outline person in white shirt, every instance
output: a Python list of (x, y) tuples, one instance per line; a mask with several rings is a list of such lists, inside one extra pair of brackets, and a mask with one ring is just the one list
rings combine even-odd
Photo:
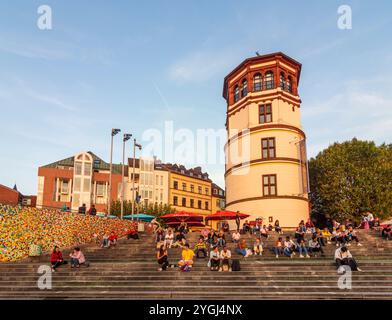
[(293, 240), (290, 239), (290, 236), (287, 236), (285, 241), (284, 242), (284, 246), (283, 253), (287, 256), (291, 258), (293, 258), (293, 257), (295, 254), (296, 245)]
[(225, 265), (227, 268), (230, 272), (231, 270), (231, 261), (230, 263), (231, 255), (231, 251), (225, 246), (224, 246), (220, 253), (220, 267), (219, 271), (223, 271)]
[(169, 228), (166, 235), (165, 234), (165, 239), (164, 243), (166, 248), (171, 248), (173, 244), (174, 236), (172, 229)]
[(263, 245), (261, 241), (259, 240), (261, 239), (256, 239), (253, 246), (253, 251), (254, 255), (259, 255), (261, 256), (263, 252)]
[(220, 262), (220, 254), (218, 248), (218, 246), (215, 246), (212, 251), (211, 249), (210, 255), (210, 259), (209, 261), (210, 269), (211, 271), (215, 271), (219, 270)]
[(336, 249), (334, 257), (336, 266), (339, 269), (341, 266), (346, 265), (350, 267), (352, 271), (362, 271), (358, 266), (357, 262), (355, 260), (350, 252), (347, 248), (348, 247), (343, 246), (343, 247)]
[(239, 231), (237, 230), (233, 232), (232, 236), (232, 240), (234, 243), (238, 243), (241, 237), (241, 235)]

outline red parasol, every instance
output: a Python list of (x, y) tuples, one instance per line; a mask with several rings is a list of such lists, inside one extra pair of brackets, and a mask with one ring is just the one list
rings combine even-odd
[(206, 215), (205, 221), (212, 220), (235, 220), (237, 216), (237, 214), (239, 215), (240, 219), (244, 219), (250, 216), (251, 215), (229, 211), (219, 211), (215, 213), (207, 216)]
[(185, 222), (189, 223), (190, 221), (195, 222), (202, 222), (203, 220), (203, 216), (201, 215), (183, 211), (174, 213), (170, 214), (167, 214), (163, 216), (159, 217), (166, 223), (173, 222)]
[[(205, 227), (205, 226), (202, 222), (193, 220), (189, 221), (186, 221), (186, 223), (188, 226), (199, 227)], [(178, 221), (176, 222), (172, 221), (174, 222), (167, 222), (166, 224), (171, 226), (174, 225), (179, 225), (182, 223)]]

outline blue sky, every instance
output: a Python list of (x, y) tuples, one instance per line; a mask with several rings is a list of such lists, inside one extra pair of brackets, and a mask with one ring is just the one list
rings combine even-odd
[[(84, 150), (90, 150), (108, 161), (109, 155), (110, 128), (118, 127), (134, 134), (139, 140), (143, 131), (150, 128), (162, 129), (165, 120), (173, 120), (175, 129), (224, 128), (226, 104), (221, 95), (224, 76), (244, 59), (253, 55), (256, 50), (262, 53), (282, 51), (301, 62), (303, 66), (299, 90), (302, 100), (301, 108), (303, 127), (308, 137), (308, 154), (313, 156), (333, 142), (347, 140), (353, 137), (391, 143), (392, 131), (392, 3), (388, 1), (236, 1), (227, 0), (199, 1), (55, 1), (1, 1), (0, 9), (0, 183), (11, 186), (16, 182), (23, 193), (37, 193), (37, 167), (64, 158)], [(49, 4), (53, 11), (53, 30), (40, 31), (35, 24), (38, 18), (37, 7), (43, 4)], [(353, 13), (353, 30), (337, 29), (337, 8), (343, 4), (351, 5)], [(203, 167), (219, 185), (224, 186), (223, 166), (212, 165)], [(116, 139), (114, 161), (121, 162), (121, 139)]]

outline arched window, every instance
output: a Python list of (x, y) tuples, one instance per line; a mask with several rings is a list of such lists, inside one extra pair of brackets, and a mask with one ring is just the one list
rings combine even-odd
[(254, 75), (253, 82), (253, 89), (254, 91), (258, 91), (262, 90), (262, 77), (260, 73), (258, 73)]
[(264, 78), (264, 88), (267, 89), (273, 89), (274, 87), (274, 75), (272, 71), (267, 71)]
[(280, 88), (283, 90), (285, 90), (285, 76), (283, 72), (281, 72), (280, 75)]
[(247, 81), (245, 78), (242, 82), (241, 89), (241, 97), (245, 97), (246, 96), (248, 92), (247, 85)]
[(287, 89), (287, 91), (291, 93), (292, 93), (292, 77), (290, 76), (288, 76), (287, 81), (287, 85), (286, 83)]
[(239, 99), (239, 88), (237, 84), (234, 88), (234, 102), (237, 102)]

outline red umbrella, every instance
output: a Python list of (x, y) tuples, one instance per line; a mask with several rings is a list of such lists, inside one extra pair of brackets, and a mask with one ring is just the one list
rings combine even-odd
[(201, 215), (196, 214), (188, 212), (182, 211), (180, 212), (173, 213), (171, 214), (167, 214), (163, 216), (159, 217), (166, 223), (171, 222), (189, 222), (191, 221), (196, 222), (194, 221), (202, 222), (203, 220), (203, 216)]
[(251, 215), (229, 211), (219, 211), (215, 213), (207, 216), (206, 215), (205, 221), (212, 220), (235, 220), (237, 216), (237, 214), (239, 215), (240, 219), (244, 219), (250, 216)]
[[(191, 221), (186, 221), (186, 223), (188, 226), (199, 227), (205, 227), (205, 226), (202, 222), (193, 220)], [(168, 222), (165, 224), (170, 225), (179, 225), (182, 223), (178, 221), (176, 222), (172, 221), (174, 222)]]

